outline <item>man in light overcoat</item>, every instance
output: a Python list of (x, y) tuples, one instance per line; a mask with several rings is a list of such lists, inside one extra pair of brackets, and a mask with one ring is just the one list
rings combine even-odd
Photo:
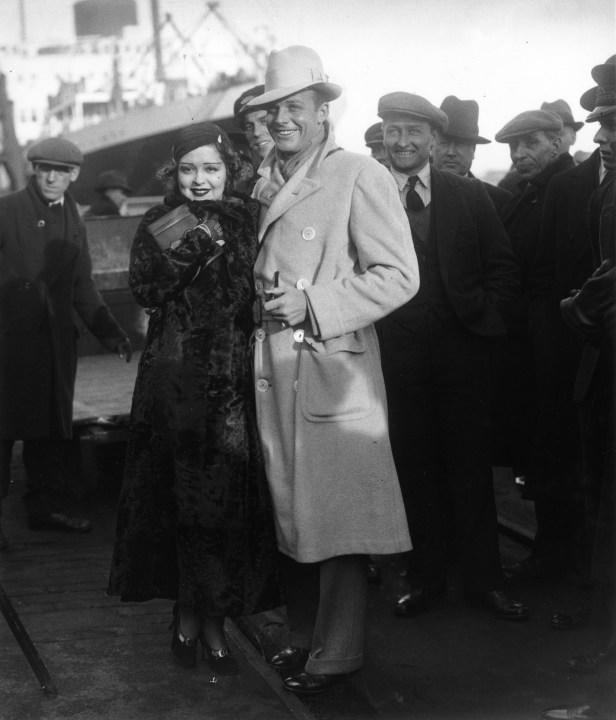
[(258, 417), (267, 473), (275, 510), (278, 545), (283, 557), (291, 644), (270, 661), (285, 676), (284, 688), (301, 695), (325, 690), (338, 678), (362, 666), (366, 587), (365, 555), (398, 553), (410, 549), (408, 527), (389, 441), (385, 394), (374, 322), (410, 299), (418, 288), (417, 263), (408, 226), (392, 178), (384, 167), (368, 157), (348, 153), (336, 145), (328, 118), (329, 102), (339, 96), (342, 88), (328, 81), (317, 54), (308, 47), (295, 46), (270, 54), (263, 95), (248, 104), (267, 108), (269, 129), (276, 145), (261, 165), (254, 195), (263, 205), (259, 234), (261, 245), (255, 267), (256, 290), (263, 298), (261, 321), (255, 335), (255, 383)]

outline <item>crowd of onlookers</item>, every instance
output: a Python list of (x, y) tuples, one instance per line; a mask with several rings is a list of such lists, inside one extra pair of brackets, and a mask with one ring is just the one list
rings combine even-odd
[[(392, 611), (404, 618), (426, 611), (447, 588), (453, 566), (464, 594), (504, 620), (526, 621), (528, 606), (509, 596), (507, 581), (568, 577), (593, 587), (586, 607), (553, 617), (555, 628), (594, 622), (603, 641), (596, 652), (571, 659), (572, 670), (593, 671), (615, 666), (614, 395), (616, 92), (616, 55), (592, 69), (593, 86), (579, 99), (588, 123), (596, 123), (596, 151), (577, 164), (569, 152), (583, 123), (561, 99), (516, 114), (494, 137), (509, 147), (513, 167), (497, 187), (473, 178), (475, 147), (491, 141), (479, 134), (479, 104), (450, 95), (439, 106), (406, 90), (382, 95), (364, 139), (373, 159), (339, 149), (329, 119), (329, 106), (343, 91), (326, 77), (319, 57), (309, 48), (294, 46), (270, 55), (265, 82), (241, 94), (233, 111), (246, 140), (240, 153), (219, 125), (198, 122), (176, 132), (169, 165), (162, 169), (165, 197), (143, 217), (131, 250), (129, 281), (132, 293), (149, 314), (149, 329), (137, 376), (109, 591), (129, 600), (174, 599), (172, 649), (180, 664), (194, 666), (199, 643), (218, 673), (238, 671), (223, 635), (223, 619), (287, 602), (290, 643), (270, 660), (291, 693), (316, 694), (362, 665), (367, 578), (378, 579), (378, 565), (365, 558), (393, 553), (399, 578)], [(76, 145), (57, 137), (34, 144), (27, 153), (34, 170), (26, 188), (0, 200), (0, 478), (3, 496), (9, 490), (12, 444), (22, 439), (30, 528), (86, 532), (91, 523), (66, 513), (56, 492), (61, 474), (62, 444), (70, 436), (76, 357), (73, 311), (107, 347), (129, 361), (132, 347), (93, 284), (85, 230), (69, 191), (84, 159)], [(535, 509), (537, 528), (532, 553), (519, 563), (502, 568), (491, 469), (508, 466)], [(89, 215), (118, 215), (131, 189), (122, 174), (112, 169), (100, 175)], [(586, 718), (588, 709), (572, 708), (564, 714), (546, 717)]]

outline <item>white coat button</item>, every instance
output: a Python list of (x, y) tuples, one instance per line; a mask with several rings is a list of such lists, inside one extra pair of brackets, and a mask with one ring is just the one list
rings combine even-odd
[(298, 329), (294, 331), (293, 336), (295, 342), (298, 343), (302, 343), (304, 340), (304, 330), (302, 329)]
[(298, 380), (295, 380), (293, 383), (293, 388), (296, 393), (298, 390), (299, 385)]
[(259, 392), (265, 392), (269, 390), (270, 384), (268, 380), (263, 378), (259, 378), (256, 383), (256, 387)]
[(263, 342), (266, 336), (266, 331), (262, 328), (258, 328), (255, 333), (255, 337), (257, 341)]
[(299, 290), (303, 290), (310, 286), (310, 282), (306, 279), (304, 278), (300, 278), (296, 283), (296, 288)]
[(313, 240), (316, 236), (316, 231), (314, 227), (308, 226), (309, 227), (305, 227), (302, 231), (302, 237), (303, 239), (308, 241)]

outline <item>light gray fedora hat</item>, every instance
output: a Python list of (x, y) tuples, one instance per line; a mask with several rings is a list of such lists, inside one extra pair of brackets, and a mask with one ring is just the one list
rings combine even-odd
[(247, 107), (261, 107), (278, 101), (306, 89), (314, 89), (320, 92), (326, 101), (337, 99), (342, 94), (342, 88), (338, 85), (330, 82), (324, 71), (320, 57), (313, 49), (305, 46), (296, 45), (277, 51), (273, 51), (269, 56), (265, 76), (265, 90), (263, 94), (247, 103)]

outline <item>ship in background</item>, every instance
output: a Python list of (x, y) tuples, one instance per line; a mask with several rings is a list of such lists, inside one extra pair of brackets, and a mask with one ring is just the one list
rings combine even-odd
[(233, 120), (233, 102), (243, 91), (260, 81), (273, 40), (266, 27), (249, 44), (229, 23), (216, 2), (204, 2), (201, 16), (188, 33), (182, 30), (171, 13), (165, 11), (164, 0), (150, 0), (151, 28), (138, 21), (136, 0), (81, 0), (73, 4), (75, 43), (31, 49), (26, 44), (24, 0), (19, 0), (22, 28), (22, 45), (12, 48), (0, 47), (0, 72), (7, 76), (8, 93), (14, 101), (15, 129), (22, 148), (39, 137), (61, 135), (75, 142), (87, 156), (80, 177), (71, 190), (80, 204), (92, 202), (95, 179), (100, 172), (112, 168), (124, 172), (136, 195), (158, 195), (162, 190), (154, 175), (168, 158), (174, 132), (180, 127), (203, 120), (214, 120), (241, 141)]

